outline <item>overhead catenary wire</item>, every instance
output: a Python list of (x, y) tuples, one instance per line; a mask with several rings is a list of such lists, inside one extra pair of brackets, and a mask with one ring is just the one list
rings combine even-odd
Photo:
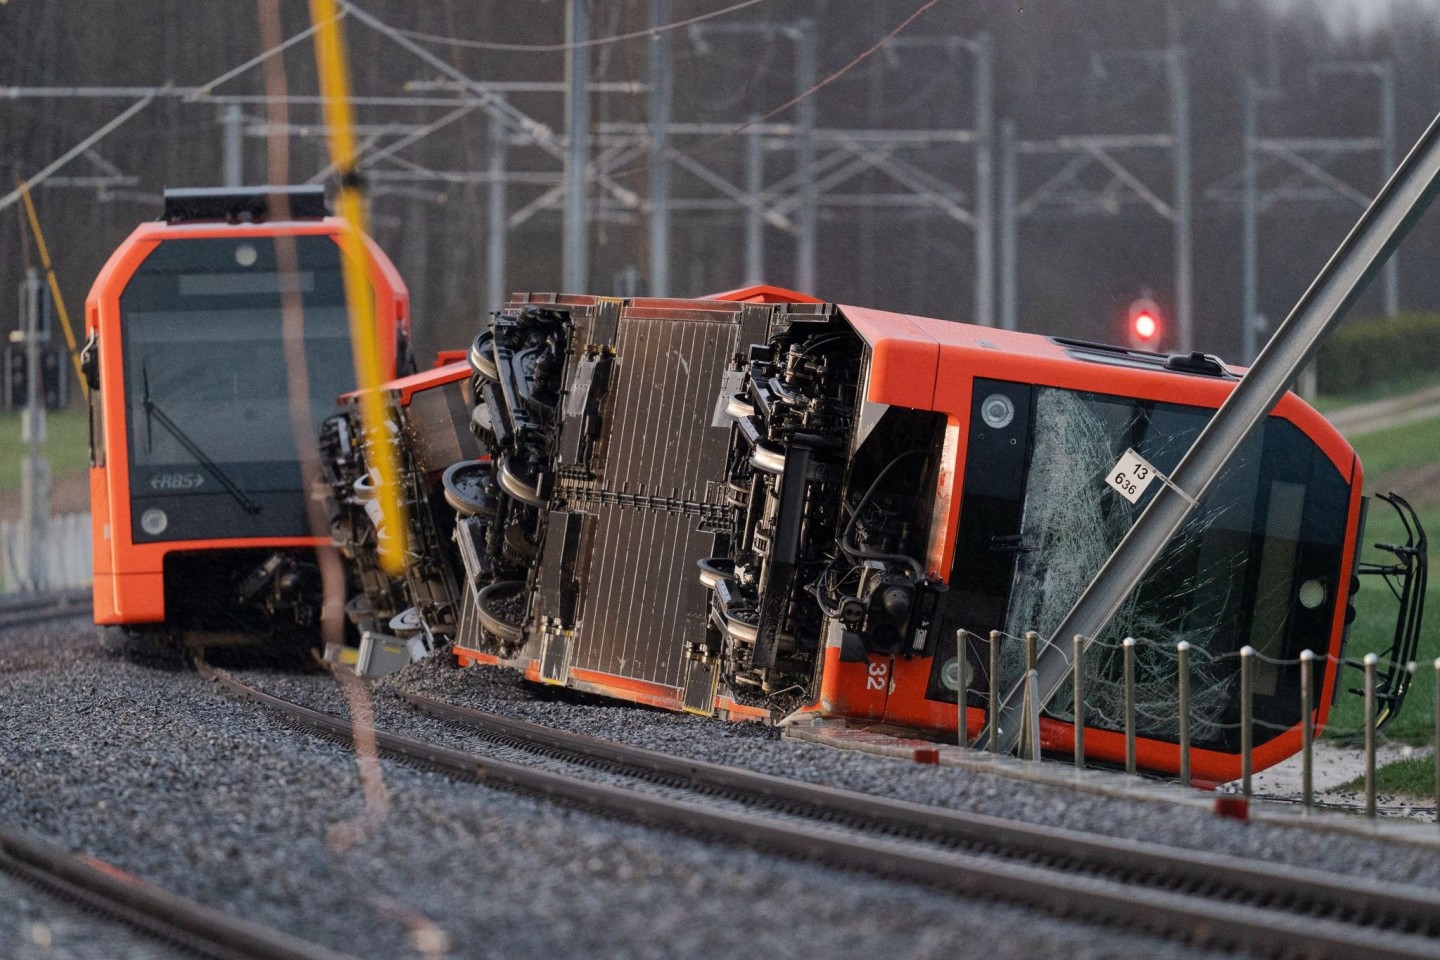
[[(943, 0), (926, 0), (883, 36), (841, 67), (822, 78), (790, 99), (765, 113), (753, 116), (723, 133), (695, 146), (689, 151), (693, 155), (703, 152), (729, 140), (737, 135), (766, 122), (813, 96), (824, 88), (842, 77), (883, 48), (885, 44), (905, 30), (931, 8), (939, 4)], [(650, 163), (646, 161), (625, 169), (608, 172), (612, 181), (649, 171)]]
[[(166, 87), (155, 88), (135, 88), (138, 99), (101, 127), (39, 171), (22, 181), (22, 185), (0, 198), (0, 212), (19, 201), (23, 188), (34, 188), (133, 117), (166, 91)], [(334, 12), (325, 22), (316, 22), (309, 28), (195, 88), (191, 94), (193, 98), (200, 98), (214, 87), (262, 63), (296, 43), (333, 24), (329, 22), (337, 19), (343, 11)], [(15, 96), (18, 88), (8, 88), (8, 96)]]
[(687, 27), (762, 4), (769, 0), (740, 0), (725, 7), (670, 23), (620, 34), (572, 42), (541, 44), (508, 43), (470, 40), (395, 27), (396, 32), (419, 41), (465, 48), (499, 52), (564, 52), (577, 49), (596, 47), (637, 39), (651, 38), (663, 33)]
[(743, 122), (723, 136), (727, 138), (742, 132), (756, 124), (763, 123), (819, 92), (823, 88), (839, 79), (880, 50), (889, 41), (900, 34), (927, 11), (943, 0), (927, 0), (916, 9), (888, 33), (837, 70), (818, 81), (814, 85), (766, 113)]

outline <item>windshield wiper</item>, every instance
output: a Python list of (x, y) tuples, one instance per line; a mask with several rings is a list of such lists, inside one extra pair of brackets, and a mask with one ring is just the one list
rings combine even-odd
[(263, 509), (261, 505), (246, 495), (221, 467), (203, 452), (185, 432), (167, 416), (151, 398), (148, 383), (148, 368), (142, 362), (142, 380), (143, 390), (142, 405), (146, 415), (147, 447), (152, 445), (151, 429), (152, 421), (157, 422), (179, 442), (193, 458), (208, 470), (237, 502), (247, 514), (259, 514)]

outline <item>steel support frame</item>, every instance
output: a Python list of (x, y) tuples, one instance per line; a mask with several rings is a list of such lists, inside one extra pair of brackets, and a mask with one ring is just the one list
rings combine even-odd
[[(1162, 134), (1084, 134), (1058, 137), (1050, 140), (1020, 140), (1013, 120), (1002, 122), (1000, 148), (1000, 324), (1007, 329), (1017, 328), (1019, 311), (1018, 265), (1019, 257), (1018, 231), (1020, 222), (1057, 210), (1080, 216), (1113, 216), (1128, 202), (1138, 202), (1173, 224), (1174, 298), (1177, 349), (1184, 353), (1194, 349), (1193, 298), (1193, 198), (1188, 51), (1177, 45), (1164, 50), (1130, 55), (1163, 62), (1171, 103), (1171, 132)], [(1121, 157), (1148, 150), (1168, 150), (1172, 156), (1171, 193), (1168, 201), (1131, 169)], [(1050, 156), (1066, 158), (1060, 169), (1026, 194), (1022, 185), (1021, 162), (1024, 156)], [(1081, 175), (1095, 166), (1110, 174), (1105, 186), (1097, 190), (1083, 185)]]
[[(1388, 62), (1321, 64), (1314, 73), (1373, 75), (1379, 84), (1379, 129), (1377, 137), (1266, 137), (1259, 134), (1262, 103), (1277, 97), (1280, 91), (1264, 89), (1251, 77), (1245, 79), (1243, 113), (1244, 158), (1241, 175), (1240, 200), (1242, 215), (1242, 362), (1250, 362), (1258, 352), (1261, 316), (1259, 310), (1259, 217), (1276, 204), (1297, 202), (1311, 205), (1369, 207), (1370, 195), (1325, 170), (1325, 164), (1340, 156), (1374, 152), (1378, 155), (1382, 184), (1395, 169), (1395, 86), (1393, 66)], [(1399, 311), (1400, 285), (1398, 257), (1393, 257), (1384, 266), (1382, 291), (1385, 316), (1392, 317)], [(1283, 165), (1292, 176), (1274, 188), (1260, 187), (1262, 159)], [(1220, 188), (1208, 192), (1211, 199), (1231, 199), (1230, 195)]]
[[(471, 78), (362, 9), (342, 2), (346, 16), (401, 47), (440, 75), (440, 79), (406, 84), (406, 96), (358, 96), (357, 105), (449, 107), (446, 113), (425, 123), (373, 125), (365, 131), (361, 164), (374, 182), (413, 196), (415, 182), (487, 183), (487, 290), (503, 288), (504, 234), (543, 209), (563, 212), (568, 288), (580, 289), (585, 281), (587, 225), (591, 217), (625, 222), (649, 214), (652, 293), (668, 287), (671, 216), (681, 210), (746, 216), (746, 274), (757, 278), (762, 271), (765, 224), (796, 235), (796, 280), (805, 287), (815, 285), (820, 220), (848, 208), (888, 209), (905, 216), (938, 215), (970, 227), (976, 238), (976, 320), (993, 324), (994, 279), (993, 170), (993, 87), (988, 38), (904, 38), (900, 40), (968, 48), (974, 56), (976, 130), (823, 130), (816, 127), (814, 97), (801, 99), (792, 123), (766, 123), (744, 136), (744, 177), (739, 185), (674, 146), (674, 139), (733, 130), (726, 124), (676, 124), (668, 119), (672, 78), (663, 32), (654, 41), (650, 83), (589, 83), (586, 57), (568, 57), (566, 82), (484, 83)], [(216, 105), (222, 109), (224, 180), (233, 184), (244, 178), (238, 129), (252, 135), (273, 132), (242, 112), (246, 104), (265, 102), (265, 97), (222, 93), (216, 88), (310, 35), (314, 29), (294, 34), (281, 45), (197, 87), (124, 87), (0, 88), (0, 97), (138, 97), (122, 114), (31, 180), (37, 184), (159, 96)], [(435, 171), (403, 156), (404, 150), (479, 109), (491, 118), (489, 161), (483, 171)], [(635, 143), (615, 145), (616, 131), (589, 133), (588, 99), (582, 89), (649, 93), (649, 123), (626, 133)], [(974, 148), (976, 192), (968, 196), (945, 176), (933, 174), (905, 153), (945, 143)], [(514, 107), (502, 94), (508, 90), (567, 92), (567, 128), (588, 136), (557, 137), (550, 128)], [(796, 44), (796, 93), (810, 91), (816, 80), (814, 25), (805, 21), (776, 28)], [(671, 196), (671, 165), (680, 165), (717, 194), (716, 198)], [(638, 159), (652, 164), (649, 200), (610, 176)], [(876, 171), (897, 185), (891, 193), (842, 193), (837, 189), (866, 171)], [(514, 170), (513, 152), (519, 147), (536, 148), (560, 164), (561, 170)], [(765, 185), (765, 154), (794, 153), (794, 172)], [(567, 6), (567, 28), (577, 37), (587, 26), (578, 2)], [(526, 186), (542, 186), (543, 192), (526, 203), (510, 193)], [(669, 0), (652, 0), (652, 22), (665, 20)], [(584, 196), (590, 183), (599, 185), (599, 196), (587, 204)], [(320, 103), (321, 97), (289, 96), (290, 103)]]

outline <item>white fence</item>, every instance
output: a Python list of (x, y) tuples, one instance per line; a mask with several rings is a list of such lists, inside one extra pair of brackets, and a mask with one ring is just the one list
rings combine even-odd
[[(90, 585), (92, 576), (91, 516), (88, 512), (64, 514), (48, 518), (44, 540), (35, 545), (38, 555), (38, 566), (31, 566), (26, 532), (18, 521), (0, 521), (0, 594), (36, 590), (54, 590), (80, 588)], [(38, 582), (32, 582), (31, 569), (38, 570)]]

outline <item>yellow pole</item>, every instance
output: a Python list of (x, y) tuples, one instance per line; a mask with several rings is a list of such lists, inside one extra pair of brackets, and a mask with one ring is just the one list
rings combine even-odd
[(347, 228), (341, 233), (344, 278), (368, 464), (378, 475), (377, 485), (382, 514), (378, 540), (380, 565), (389, 574), (399, 574), (403, 569), (407, 529), (402, 510), (397, 456), (385, 423), (386, 412), (378, 389), (385, 378), (377, 342), (373, 294), (364, 266), (366, 262), (364, 208), (355, 169), (356, 151), (345, 46), (335, 0), (310, 0), (311, 19), (316, 28), (315, 47), (331, 162), (341, 177), (336, 207)]
[(27, 183), (17, 179), (17, 184), (37, 247), (41, 261), (62, 327), (67, 345), (82, 392), (88, 396), (88, 384), (82, 372), (77, 341), (49, 254)]

